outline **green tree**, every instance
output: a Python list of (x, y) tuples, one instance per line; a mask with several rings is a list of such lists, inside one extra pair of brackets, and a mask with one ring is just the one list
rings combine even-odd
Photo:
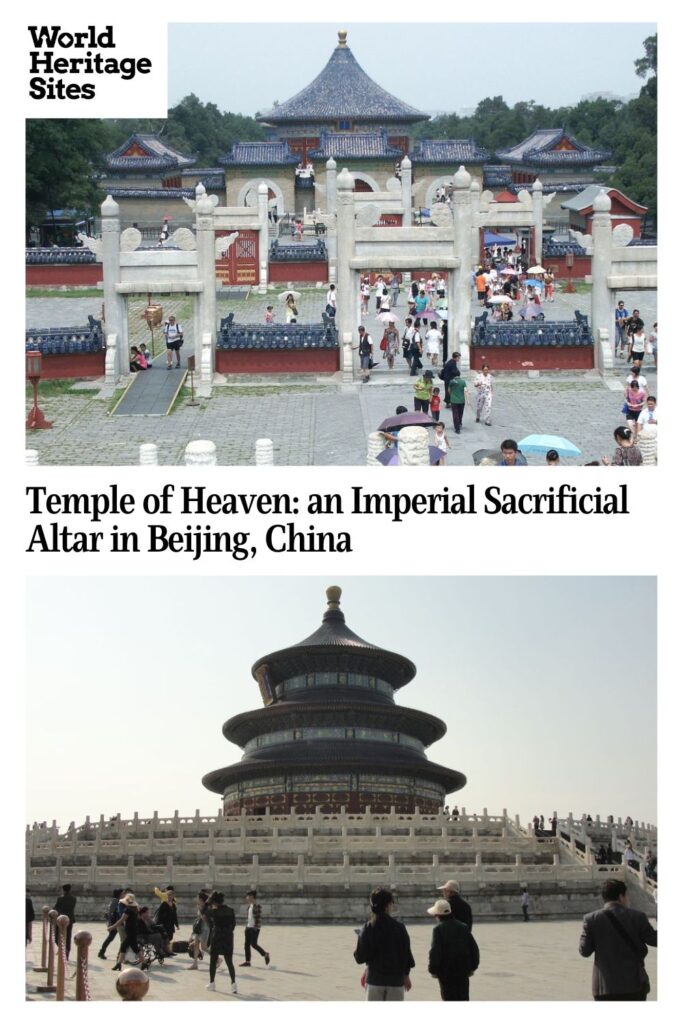
[(103, 121), (89, 119), (27, 119), (26, 124), (26, 227), (39, 224), (44, 220), (48, 211), (58, 209), (73, 209), (85, 215), (93, 215), (101, 198), (97, 189), (96, 174), (104, 168), (104, 158), (111, 141), (111, 134)]

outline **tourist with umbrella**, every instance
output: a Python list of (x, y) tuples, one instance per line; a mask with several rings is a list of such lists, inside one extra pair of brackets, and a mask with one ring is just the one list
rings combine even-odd
[(285, 306), (285, 316), (287, 324), (295, 323), (298, 316), (298, 310), (296, 306), (296, 301), (301, 297), (299, 292), (289, 290), (278, 296), (279, 301), (284, 302)]
[(581, 450), (569, 440), (561, 436), (555, 435), (532, 434), (522, 439), (518, 444), (518, 449), (525, 454), (537, 453), (547, 455), (554, 450), (556, 457), (577, 457), (581, 455)]

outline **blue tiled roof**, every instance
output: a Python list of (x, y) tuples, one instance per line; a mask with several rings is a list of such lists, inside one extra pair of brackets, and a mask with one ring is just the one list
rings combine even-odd
[(317, 159), (353, 159), (391, 157), (403, 157), (403, 151), (388, 144), (386, 130), (382, 130), (375, 132), (357, 132), (340, 134), (322, 131), (318, 148), (309, 153), (310, 157)]
[(278, 164), (285, 165), (290, 164), (297, 165), (300, 159), (290, 150), (288, 144), (284, 141), (278, 142), (238, 142), (233, 144), (230, 152), (221, 158), (220, 162), (225, 165), (269, 165)]
[(484, 188), (494, 187), (509, 186), (511, 182), (512, 170), (510, 165), (496, 164), (489, 164), (483, 166), (483, 182)]
[[(545, 194), (567, 192), (580, 192), (593, 183), (581, 182), (560, 182), (558, 183), (542, 183), (542, 192)], [(523, 190), (532, 191), (532, 181), (525, 183), (511, 183), (508, 187), (511, 192), (518, 193)]]
[(470, 163), (484, 163), (491, 155), (487, 151), (477, 146), (473, 139), (443, 139), (431, 140), (420, 140), (414, 150), (409, 155), (412, 163), (441, 163), (450, 165)]
[[(108, 154), (106, 158), (107, 167), (112, 170), (162, 170), (188, 167), (196, 162), (196, 157), (184, 154), (154, 134), (146, 134), (134, 133), (117, 149)], [(134, 144), (144, 151), (145, 156), (126, 156), (122, 155)]]
[(104, 191), (114, 199), (160, 199), (195, 198), (195, 188), (113, 188), (105, 187)]
[(257, 120), (273, 124), (284, 124), (293, 122), (350, 119), (368, 121), (412, 123), (428, 119), (428, 115), (397, 99), (374, 82), (360, 66), (340, 35), (340, 42), (320, 74), (305, 88), (291, 98), (259, 116)]
[[(612, 152), (591, 149), (578, 141), (575, 137), (562, 128), (557, 129), (538, 129), (521, 142), (509, 148), (496, 151), (496, 156), (502, 161), (518, 164), (522, 163), (543, 166), (570, 166), (593, 165), (610, 157)], [(576, 149), (557, 151), (553, 149), (564, 139)]]

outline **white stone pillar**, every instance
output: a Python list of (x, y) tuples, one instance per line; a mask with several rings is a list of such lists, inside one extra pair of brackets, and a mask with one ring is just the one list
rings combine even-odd
[(366, 461), (367, 465), (376, 467), (380, 465), (377, 461), (377, 456), (385, 449), (385, 439), (381, 433), (376, 431), (370, 433), (368, 437), (367, 456)]
[(354, 375), (353, 372), (353, 333), (347, 332), (342, 335), (342, 379), (343, 383), (352, 383)]
[[(198, 185), (196, 191), (195, 220), (197, 252), (197, 269), (203, 288), (198, 297), (198, 318), (199, 329), (195, 342), (195, 355), (200, 368), (200, 384), (210, 387), (214, 368), (217, 312), (216, 296), (215, 245), (215, 231), (214, 208), (203, 186)], [(211, 356), (204, 367), (202, 357), (202, 340), (205, 335), (209, 335), (211, 339)]]
[(607, 330), (610, 341), (613, 337), (614, 321), (610, 290), (607, 283), (607, 278), (610, 272), (612, 257), (612, 242), (611, 199), (604, 189), (595, 198), (593, 205), (594, 212), (592, 233), (593, 237), (591, 316), (591, 325), (595, 349), (595, 363), (602, 372), (605, 368), (601, 361), (600, 330)]
[(472, 210), (472, 222), (471, 235), (472, 239), (471, 256), (471, 267), (477, 266), (480, 258), (480, 226), (481, 204), (481, 186), (479, 180), (474, 177), (470, 187)]
[(398, 440), (399, 460), (402, 465), (412, 466), (429, 465), (429, 436), (426, 428), (417, 426), (418, 427), (404, 427), (399, 431)]
[(139, 446), (139, 465), (158, 465), (158, 451), (156, 443), (144, 443)]
[(403, 227), (412, 227), (412, 163), (406, 155), (401, 162), (400, 171), (401, 191), (402, 195), (403, 217), (402, 223)]
[(356, 298), (353, 285), (355, 275), (350, 266), (350, 261), (354, 252), (355, 214), (353, 188), (354, 178), (345, 167), (337, 178), (337, 327), (342, 338), (348, 333), (357, 338), (357, 323)]
[(122, 374), (126, 376), (130, 374), (130, 365), (128, 355), (128, 327), (125, 312), (125, 300), (117, 293), (116, 288), (120, 278), (120, 229), (119, 206), (109, 194), (101, 206), (102, 224), (102, 258), (104, 312), (106, 335), (116, 335), (116, 362), (111, 368), (112, 383)]
[(270, 439), (262, 438), (256, 440), (255, 451), (255, 463), (257, 466), (274, 465), (273, 441)]
[(211, 441), (201, 440), (196, 440), (188, 443), (185, 450), (184, 459), (186, 466), (213, 466), (217, 465), (216, 445)]
[(454, 219), (454, 245), (455, 255), (459, 260), (459, 265), (453, 273), (453, 306), (449, 294), (449, 337), (459, 346), (462, 340), (461, 332), (466, 331), (469, 339), (471, 316), (471, 298), (470, 265), (472, 224), (471, 177), (462, 164), (453, 178), (454, 190), (452, 200)]
[(259, 234), (259, 294), (266, 294), (268, 282), (268, 252), (269, 244), (268, 221), (268, 187), (265, 182), (261, 182), (258, 187), (258, 206)]
[(337, 164), (333, 157), (326, 162), (326, 212), (331, 215), (336, 213), (337, 209)]
[(34, 449), (26, 449), (25, 452), (25, 463), (27, 466), (34, 465), (39, 465), (39, 454), (38, 450)]
[(530, 266), (534, 265), (530, 260), (534, 259), (536, 265), (542, 265), (543, 218), (543, 197), (542, 184), (540, 180), (536, 179), (533, 184), (532, 189), (533, 222), (535, 239), (534, 252), (529, 254)]

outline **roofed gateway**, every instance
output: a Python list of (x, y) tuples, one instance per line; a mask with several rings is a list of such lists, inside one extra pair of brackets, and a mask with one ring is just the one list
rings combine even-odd
[(467, 778), (459, 772), (429, 762), (424, 750), (446, 733), (445, 723), (431, 715), (394, 704), (394, 691), (412, 681), (417, 669), (409, 659), (369, 643), (349, 629), (339, 605), (341, 588), (331, 586), (327, 591), (328, 606), (320, 627), (304, 641), (260, 658), (252, 668), (265, 707), (230, 718), (223, 726), (224, 736), (245, 750), (240, 763), (209, 773), (202, 781), (207, 788), (222, 795), (225, 813), (281, 811), (300, 813), (318, 805), (326, 813), (363, 811), (367, 806), (375, 813), (388, 813), (393, 805), (399, 813), (413, 812), (416, 806), (429, 814), (442, 808), (445, 795), (464, 786)]

